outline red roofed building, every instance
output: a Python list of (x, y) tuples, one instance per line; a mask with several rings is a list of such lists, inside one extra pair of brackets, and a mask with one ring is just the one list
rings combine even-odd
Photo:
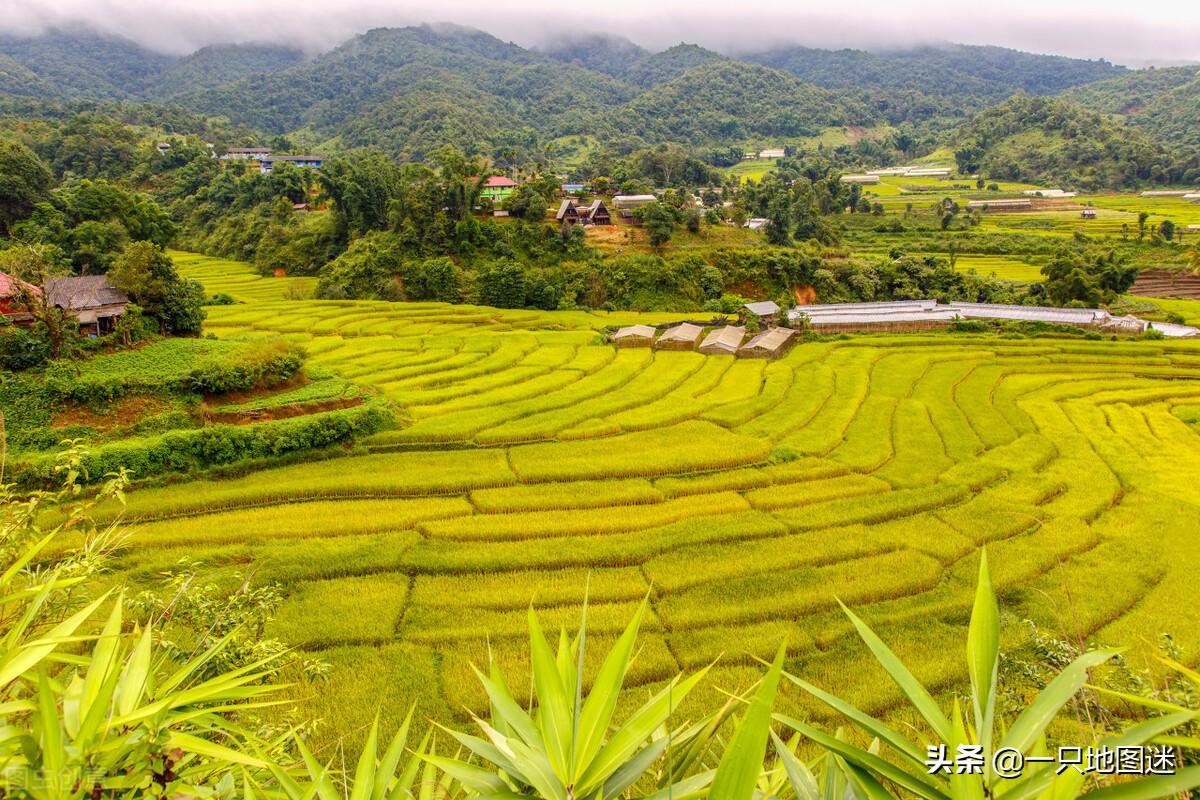
[(22, 288), (36, 296), (40, 296), (42, 292), (39, 288), (4, 273), (0, 272), (0, 313), (12, 320), (19, 323), (32, 321), (33, 317), (21, 300), (21, 292)]
[(487, 198), (495, 204), (501, 202), (512, 194), (520, 184), (518, 182), (504, 176), (491, 176), (485, 181), (481, 193), (481, 198)]

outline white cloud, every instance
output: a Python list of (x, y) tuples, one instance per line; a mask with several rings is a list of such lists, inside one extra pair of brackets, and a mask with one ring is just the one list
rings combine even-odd
[(324, 0), (0, 0), (0, 30), (29, 34), (51, 27), (82, 23), (105, 32), (119, 34), (159, 50), (182, 53), (213, 42), (260, 41), (299, 45), (311, 50), (324, 50), (370, 27), (445, 21), (474, 26), (527, 46), (569, 33), (607, 32), (623, 35), (653, 49), (688, 40), (729, 53), (786, 44), (826, 47), (887, 48), (948, 41), (1009, 46), (1027, 50), (1140, 64), (1200, 60), (1200, 3), (1171, 0), (1155, 4), (1152, 15), (1137, 4), (1079, 0), (1012, 0), (994, 4), (891, 0), (852, 0), (844, 5), (797, 0), (765, 0), (744, 4), (698, 0), (614, 0), (581, 8), (558, 0), (510, 0), (504, 3), (457, 0), (344, 0), (335, 4)]

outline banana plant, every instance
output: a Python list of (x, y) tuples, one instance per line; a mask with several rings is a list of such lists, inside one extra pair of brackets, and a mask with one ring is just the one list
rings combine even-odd
[(614, 724), (614, 718), (631, 662), (639, 629), (647, 607), (645, 602), (603, 659), (590, 691), (585, 693), (583, 675), (586, 649), (587, 607), (585, 603), (579, 634), (574, 640), (561, 630), (556, 650), (551, 648), (531, 607), (529, 616), (534, 706), (526, 710), (514, 697), (493, 658), (488, 675), (474, 668), (490, 700), (490, 719), (473, 718), (482, 736), (446, 730), (478, 762), (429, 754), (422, 758), (485, 800), (538, 797), (544, 800), (615, 800), (633, 791), (634, 796), (683, 800), (702, 791), (712, 776), (678, 778), (670, 771), (663, 787), (649, 786), (650, 794), (637, 794), (639, 785), (654, 784), (652, 773), (675, 745), (686, 752), (693, 737), (706, 730), (706, 725), (688, 726), (683, 737), (656, 735), (686, 695), (704, 678), (707, 668), (685, 678), (678, 675), (626, 719)]
[(266, 770), (268, 762), (248, 753), (268, 747), (230, 717), (271, 703), (263, 697), (276, 688), (260, 684), (271, 671), (264, 661), (205, 680), (193, 679), (228, 641), (224, 640), (179, 666), (156, 653), (152, 630), (147, 627), (130, 635), (123, 633), (122, 603), (118, 597), (89, 653), (72, 659), (77, 663), (51, 671), (46, 662), (33, 665), (21, 676), (35, 686), (30, 695), (0, 707), (0, 757), (7, 786), (36, 798), (82, 797), (88, 794), (122, 797), (203, 793), (240, 769)]
[[(1084, 793), (1087, 777), (1077, 768), (1060, 769), (1053, 761), (1026, 761), (1020, 775), (1005, 777), (988, 755), (1003, 750), (1041, 758), (1047, 756), (1046, 731), (1064, 706), (1087, 684), (1089, 671), (1111, 659), (1119, 651), (1101, 650), (1085, 653), (1074, 660), (1037, 695), (1010, 725), (1005, 726), (996, 713), (1000, 631), (998, 606), (984, 553), (968, 632), (967, 655), (970, 683), (968, 708), (964, 711), (956, 700), (948, 714), (880, 638), (855, 614), (843, 606), (858, 634), (928, 727), (929, 737), (921, 746), (897, 729), (808, 682), (789, 674), (787, 679), (846, 718), (868, 738), (878, 740), (887, 751), (884, 755), (866, 750), (790, 716), (778, 714), (775, 719), (844, 760), (852, 768), (859, 790), (875, 800), (903, 794), (930, 800), (982, 800), (986, 797), (1008, 800), (1067, 800)], [(1173, 795), (1200, 785), (1200, 767), (1187, 767), (1173, 774), (1143, 777), (1090, 792), (1098, 800), (1146, 800)], [(1140, 746), (1195, 718), (1195, 711), (1179, 711), (1156, 717), (1097, 743), (1102, 747)], [(929, 768), (929, 750), (954, 755), (961, 746), (976, 748), (984, 755), (981, 769), (945, 773)]]

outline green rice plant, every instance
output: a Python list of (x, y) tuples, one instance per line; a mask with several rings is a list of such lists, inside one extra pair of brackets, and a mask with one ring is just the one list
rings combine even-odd
[[(582, 377), (581, 373), (562, 369), (548, 374), (521, 373), (517, 370), (511, 370), (503, 375), (505, 382), (474, 392), (459, 393), (433, 405), (411, 405), (405, 409), (418, 421), (400, 433), (405, 440), (420, 441), (441, 441), (435, 434), (452, 441), (465, 441), (488, 424), (485, 417), (490, 408), (498, 421), (501, 415), (496, 413), (495, 409), (504, 409), (507, 405), (544, 396), (570, 386)], [(516, 372), (516, 381), (508, 383), (508, 379), (513, 377)], [(471, 414), (455, 414), (469, 410), (475, 412)]]
[(660, 503), (585, 509), (475, 515), (467, 518), (434, 520), (420, 524), (420, 530), (431, 539), (466, 541), (486, 540), (493, 541), (575, 536), (608, 535), (664, 526), (690, 517), (733, 513), (749, 509), (749, 504), (738, 493), (727, 492), (664, 501)]
[(409, 580), (406, 576), (382, 574), (299, 583), (280, 606), (267, 629), (267, 633), (293, 645), (328, 646), (333, 644), (375, 642), (391, 639), (408, 597)]
[(579, 569), (504, 571), (434, 575), (419, 575), (415, 579), (411, 596), (413, 605), (465, 609), (519, 610), (533, 605), (544, 608), (568, 605), (577, 606), (586, 600), (598, 603), (632, 602), (646, 597), (649, 587), (640, 570), (634, 567), (595, 570)]
[(668, 428), (627, 434), (595, 441), (532, 444), (510, 448), (510, 462), (522, 481), (531, 482), (651, 476), (723, 469), (765, 461), (769, 454), (767, 442), (738, 435), (706, 422), (690, 421)]
[(653, 483), (654, 487), (666, 497), (672, 498), (724, 491), (738, 491), (769, 486), (772, 482), (772, 477), (767, 468), (754, 467), (719, 471), (687, 476), (658, 478)]
[[(694, 418), (707, 407), (708, 403), (698, 399), (697, 395), (706, 394), (714, 388), (721, 378), (735, 364), (727, 359), (708, 358), (700, 368), (676, 388), (644, 405), (617, 413), (604, 419), (604, 423), (615, 432), (641, 430), (675, 424)], [(573, 428), (562, 432), (562, 438), (570, 437)]]
[(615, 414), (624, 410), (643, 407), (670, 393), (688, 381), (694, 374), (713, 362), (701, 354), (681, 352), (658, 352), (652, 362), (632, 376), (618, 390), (611, 390), (600, 396), (589, 397), (569, 406), (531, 415), (489, 431), (488, 441), (502, 440), (506, 437), (511, 441), (551, 438), (560, 434), (569, 439), (569, 428), (594, 420), (603, 421), (605, 433), (616, 433), (615, 429), (607, 428), (608, 420)]
[(785, 362), (770, 362), (764, 368), (762, 386), (757, 396), (738, 402), (733, 402), (713, 407), (703, 412), (699, 418), (726, 427), (735, 427), (749, 422), (783, 402), (794, 382), (795, 375), (791, 366)]
[(528, 511), (561, 510), (658, 503), (666, 499), (665, 493), (642, 477), (629, 479), (598, 480), (513, 486), (473, 491), (469, 496), (471, 504), (479, 511), (485, 513), (508, 513)]
[(878, 523), (937, 509), (966, 499), (969, 493), (965, 487), (949, 484), (936, 484), (932, 486), (915, 489), (903, 489), (876, 495), (847, 499), (836, 500), (801, 509), (777, 511), (774, 515), (794, 531), (818, 529), (822, 527), (844, 525), (855, 523)]
[[(1020, 780), (1009, 780), (990, 765), (990, 754), (1006, 747), (1025, 754), (1045, 749), (1046, 728), (1087, 682), (1089, 670), (1111, 659), (1116, 651), (1100, 650), (1082, 654), (1056, 676), (1009, 726), (998, 717), (996, 699), (1000, 644), (999, 611), (984, 556), (981, 560), (980, 574), (967, 642), (970, 691), (965, 711), (957, 702), (947, 715), (912, 673), (858, 616), (846, 609), (861, 638), (923, 719), (923, 742), (933, 741), (940, 749), (954, 753), (960, 745), (978, 745), (986, 765), (977, 773), (959, 770), (948, 776), (928, 767), (928, 748), (922, 748), (896, 729), (806, 681), (788, 674), (788, 680), (835, 710), (868, 737), (879, 740), (891, 758), (887, 759), (787, 715), (778, 716), (780, 722), (853, 765), (863, 790), (872, 797), (889, 796), (888, 785), (928, 800), (941, 800), (987, 796), (1025, 798), (1040, 796), (1073, 797), (1083, 793), (1086, 776), (1081, 769), (1059, 770), (1054, 763), (1026, 761)], [(1200, 784), (1200, 767), (1186, 767), (1173, 775), (1145, 777), (1100, 791), (1113, 797), (1163, 797)], [(1152, 719), (1100, 741), (1104, 746), (1141, 745), (1193, 718), (1194, 711)]]
[(836, 380), (833, 370), (825, 364), (817, 363), (805, 368), (801, 379), (794, 380), (783, 402), (738, 428), (738, 432), (743, 434), (765, 436), (777, 441), (809, 424), (829, 401), (833, 393)]
[(716, 624), (726, 625), (783, 618), (796, 619), (803, 615), (832, 608), (835, 601), (829, 587), (837, 587), (838, 596), (853, 602), (875, 602), (915, 593), (933, 587), (942, 576), (942, 564), (927, 556), (910, 550), (900, 550), (817, 567), (803, 567), (793, 570), (748, 576), (707, 584), (663, 597), (655, 604), (659, 614), (673, 632)]
[(856, 418), (870, 390), (870, 368), (880, 355), (864, 348), (844, 348), (831, 355), (826, 362), (836, 375), (833, 395), (829, 399), (804, 427), (780, 440), (779, 445), (801, 455), (825, 455), (845, 439), (846, 431)]
[[(897, 486), (918, 486), (932, 483), (954, 463), (947, 454), (948, 446), (933, 422), (929, 407), (918, 401), (910, 399), (899, 400), (895, 410), (890, 438), (894, 453), (885, 466), (876, 471), (877, 475)], [(837, 450), (830, 457), (836, 458)]]
[(443, 574), (448, 573), (506, 571), (525, 569), (561, 569), (579, 567), (622, 567), (637, 563), (677, 547), (716, 541), (744, 541), (781, 535), (787, 532), (786, 528), (772, 516), (761, 512), (749, 511), (726, 515), (690, 518), (661, 528), (600, 537), (592, 536), (497, 542), (443, 542), (418, 544), (405, 558), (414, 572)]
[(890, 491), (892, 487), (885, 481), (873, 477), (854, 474), (831, 478), (767, 487), (746, 492), (745, 497), (752, 507), (767, 511), (808, 506), (837, 499)]
[(1026, 509), (999, 499), (991, 492), (981, 492), (966, 502), (948, 509), (942, 509), (935, 512), (937, 517), (979, 545), (994, 541), (1014, 537), (1037, 526), (1041, 520)]

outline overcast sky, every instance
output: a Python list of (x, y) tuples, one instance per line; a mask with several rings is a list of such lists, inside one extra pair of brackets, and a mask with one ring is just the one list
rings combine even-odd
[(47, 27), (84, 23), (103, 31), (118, 33), (158, 50), (183, 53), (214, 42), (265, 41), (300, 45), (311, 51), (326, 49), (369, 27), (445, 21), (472, 25), (528, 47), (570, 32), (607, 32), (623, 35), (648, 48), (659, 49), (686, 40), (728, 53), (782, 44), (875, 49), (948, 41), (1009, 46), (1025, 50), (1110, 60), (1133, 66), (1200, 61), (1200, 0), (1163, 0), (1146, 6), (1127, 0), (847, 0), (751, 0), (606, 0), (585, 4), (570, 0), (281, 0), (0, 0), (0, 31), (33, 34)]

